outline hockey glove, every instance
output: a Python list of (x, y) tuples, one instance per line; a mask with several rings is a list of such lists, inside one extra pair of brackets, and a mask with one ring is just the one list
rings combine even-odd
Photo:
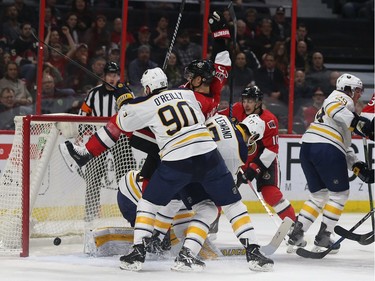
[(213, 35), (214, 39), (219, 38), (230, 38), (230, 34), (228, 26), (223, 16), (219, 14), (219, 12), (214, 11), (212, 15), (209, 17), (209, 21), (208, 21), (210, 25), (211, 31)]
[(256, 178), (260, 175), (262, 171), (260, 167), (256, 164), (255, 163), (251, 163), (248, 168), (244, 173), (246, 177), (249, 181), (251, 181), (255, 178)]
[(122, 105), (129, 102), (130, 100), (134, 99), (134, 96), (131, 90), (125, 83), (119, 82), (118, 82), (115, 89), (114, 94), (118, 108), (121, 108)]
[(242, 185), (240, 184), (247, 183), (247, 179), (244, 174), (240, 171), (237, 173), (237, 177), (236, 186), (238, 188)]
[(371, 128), (371, 121), (368, 119), (364, 117), (360, 116), (354, 112), (353, 111), (354, 116), (349, 129), (354, 132), (354, 133), (363, 137), (370, 136), (372, 131), (372, 135), (373, 133), (373, 128)]
[(362, 180), (363, 182), (371, 184), (374, 183), (374, 170), (369, 169), (365, 162), (360, 161), (355, 163), (352, 168), (354, 174)]

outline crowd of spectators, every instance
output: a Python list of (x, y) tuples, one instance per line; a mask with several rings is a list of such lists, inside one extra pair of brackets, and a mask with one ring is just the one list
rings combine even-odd
[[(307, 26), (302, 22), (298, 23), (296, 42), (290, 42), (291, 27), (290, 19), (285, 16), (285, 7), (279, 6), (272, 15), (267, 8), (248, 8), (240, 6), (242, 1), (235, 1), (238, 14), (236, 43), (232, 69), (234, 102), (239, 101), (244, 86), (256, 84), (265, 94), (265, 106), (281, 108), (277, 113), (281, 128), (286, 130), (287, 124), (289, 93), (289, 52), (291, 44), (296, 44), (295, 105), (294, 111), (296, 115), (300, 106), (309, 106), (314, 104), (315, 89), (319, 88), (325, 97), (329, 94), (339, 73), (326, 68), (323, 55), (309, 36)], [(53, 48), (44, 48), (43, 78), (42, 113), (53, 113), (57, 111), (72, 112), (72, 107), (77, 107), (77, 103), (83, 100), (89, 89), (103, 82), (88, 75), (81, 68), (86, 68), (99, 77), (103, 78), (103, 67), (107, 61), (120, 62), (122, 19), (98, 11), (98, 7), (119, 7), (122, 1), (102, 1), (74, 0), (68, 1), (46, 0), (45, 21), (45, 42)], [(9, 4), (3, 6), (0, 22), (0, 92), (4, 89), (12, 89), (14, 94), (14, 106), (26, 106), (35, 111), (36, 90), (37, 56), (38, 43), (31, 32), (37, 32), (38, 22), (37, 9), (30, 7), (22, 0), (15, 0)], [(155, 22), (145, 21), (142, 25), (130, 27), (127, 36), (125, 78), (137, 96), (142, 94), (140, 79), (144, 70), (151, 67), (162, 66), (172, 38), (174, 27), (169, 25), (170, 17), (162, 11), (176, 9), (175, 4), (145, 2), (145, 9), (159, 10), (160, 14)], [(177, 35), (176, 41), (165, 70), (170, 82), (170, 87), (175, 87), (184, 82), (183, 73), (185, 66), (193, 60), (202, 57), (202, 47), (198, 40), (192, 40), (191, 29), (181, 29)], [(222, 96), (222, 105), (229, 101), (229, 87), (225, 85)], [(234, 31), (233, 23), (228, 10), (224, 10), (223, 15)], [(55, 107), (53, 101), (65, 98), (69, 104)], [(66, 9), (60, 9), (63, 4)], [(97, 9), (93, 10), (93, 3)]]

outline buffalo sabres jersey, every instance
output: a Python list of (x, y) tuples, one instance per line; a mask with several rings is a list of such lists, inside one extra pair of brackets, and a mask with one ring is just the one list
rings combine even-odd
[(308, 143), (329, 143), (333, 145), (343, 152), (346, 156), (349, 147), (351, 144), (351, 140), (352, 136), (349, 128), (354, 116), (355, 106), (353, 101), (346, 93), (336, 90), (334, 90), (325, 100), (321, 109), (317, 113), (314, 120), (302, 137), (301, 141)]
[(225, 162), (228, 169), (231, 173), (235, 180), (236, 179), (236, 175), (240, 166), (241, 166), (246, 162), (247, 154), (247, 147), (240, 132), (234, 127), (227, 116), (221, 115), (215, 115), (207, 120), (206, 124), (213, 138), (217, 145), (219, 151)]
[(161, 159), (165, 161), (172, 161), (185, 159), (194, 156), (203, 154), (213, 150), (217, 147), (204, 123), (205, 119), (192, 90), (182, 89), (168, 90), (164, 91), (144, 97), (137, 98), (122, 106), (117, 117), (117, 124), (122, 130), (130, 132), (144, 128), (149, 127), (154, 134), (160, 150), (159, 154)]

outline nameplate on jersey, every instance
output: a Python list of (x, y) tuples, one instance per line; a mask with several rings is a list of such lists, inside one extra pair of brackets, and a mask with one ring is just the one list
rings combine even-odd
[(155, 104), (158, 106), (165, 103), (166, 102), (177, 99), (182, 100), (183, 98), (182, 93), (180, 92), (165, 92), (167, 93), (158, 94), (154, 100)]

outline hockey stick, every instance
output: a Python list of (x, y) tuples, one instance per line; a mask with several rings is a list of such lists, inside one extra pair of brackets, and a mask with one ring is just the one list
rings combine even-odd
[[(236, 53), (237, 37), (237, 20), (236, 15), (234, 9), (233, 2), (231, 1), (228, 6), (228, 9), (231, 17), (233, 21), (233, 32), (232, 36), (233, 46), (233, 55)], [(232, 111), (234, 94), (233, 90), (234, 82), (234, 78), (232, 74), (229, 83), (229, 89), (230, 93), (229, 100), (229, 118), (233, 117), (232, 116)], [(232, 60), (235, 59), (233, 56)]]
[(103, 80), (102, 78), (98, 76), (94, 73), (89, 70), (72, 59), (64, 54), (45, 42), (41, 40), (31, 31), (32, 36), (40, 43), (41, 43), (50, 49), (54, 51), (65, 58), (66, 59), (82, 70), (87, 74), (93, 77), (98, 80), (99, 80), (106, 85), (114, 89), (116, 89), (116, 87)]
[[(365, 161), (367, 165), (368, 169), (372, 170), (371, 169), (371, 164), (369, 160), (368, 147), (367, 139), (366, 138), (362, 138), (363, 142), (365, 158)], [(372, 192), (371, 184), (369, 183), (368, 183), (369, 201), (370, 205), (370, 209), (373, 210), (374, 208)], [(374, 232), (375, 225), (375, 221), (374, 214), (372, 214), (371, 216), (372, 228)]]
[(182, 0), (178, 17), (177, 22), (175, 27), (173, 36), (167, 53), (164, 61), (162, 69), (165, 70), (167, 65), (167, 63), (169, 60), (170, 55), (172, 51), (174, 44), (179, 28), (180, 23), (181, 21), (182, 15), (184, 8), (186, 0)]
[[(271, 218), (277, 227), (281, 226), (280, 225), (276, 220), (271, 210), (269, 209), (264, 200), (260, 195), (256, 189), (254, 187), (251, 182), (251, 181), (246, 179), (249, 186), (263, 206), (267, 213)], [(242, 175), (245, 179), (244, 174), (244, 173), (242, 169), (240, 169), (239, 172), (243, 174)]]
[[(281, 224), (269, 243), (260, 247), (261, 252), (265, 254), (266, 255), (271, 255), (276, 252), (293, 223), (293, 222), (290, 218), (286, 217)], [(246, 250), (242, 247), (233, 247), (227, 246), (225, 247), (219, 247), (220, 250), (223, 256), (241, 256), (246, 254)]]
[[(347, 237), (342, 237), (339, 239), (324, 251), (320, 252), (315, 252), (309, 251), (303, 248), (298, 248), (296, 252), (299, 256), (306, 258), (317, 259), (322, 259), (345, 239)], [(358, 222), (348, 231), (352, 232), (365, 222), (374, 212), (375, 210), (373, 209), (368, 213)]]
[(336, 234), (337, 234), (347, 239), (355, 241), (362, 245), (366, 245), (370, 244), (374, 242), (374, 231), (371, 231), (365, 234), (358, 234), (351, 232), (344, 228), (340, 226), (335, 226), (334, 230)]

